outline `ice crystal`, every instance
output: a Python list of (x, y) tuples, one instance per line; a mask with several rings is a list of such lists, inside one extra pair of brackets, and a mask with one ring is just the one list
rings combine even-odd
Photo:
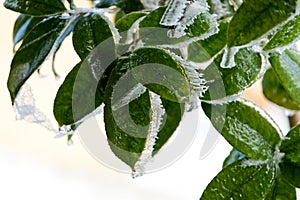
[(145, 170), (145, 165), (151, 160), (154, 147), (158, 134), (160, 127), (162, 123), (163, 117), (165, 113), (165, 109), (163, 107), (162, 102), (160, 98), (161, 97), (156, 94), (150, 91), (151, 112), (151, 121), (149, 127), (144, 149), (141, 154), (140, 158), (138, 160), (135, 164), (132, 174), (133, 179), (143, 175)]
[(173, 26), (177, 25), (177, 24), (184, 14), (184, 11), (188, 2), (188, 0), (170, 0), (168, 4), (168, 6), (160, 22), (161, 25), (168, 26)]
[(23, 120), (27, 121), (31, 123), (36, 123), (44, 127), (50, 131), (56, 132), (56, 130), (50, 121), (43, 112), (36, 108), (35, 104), (35, 100), (33, 96), (31, 88), (29, 85), (25, 84), (21, 89), (16, 99), (15, 98), (14, 108), (16, 115), (16, 119), (19, 120)]

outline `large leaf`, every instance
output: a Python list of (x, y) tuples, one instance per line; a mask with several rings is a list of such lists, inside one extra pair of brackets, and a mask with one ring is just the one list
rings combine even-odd
[(264, 96), (269, 100), (276, 104), (284, 107), (291, 110), (300, 110), (300, 108), (294, 101), (290, 96), (283, 86), (279, 79), (272, 68), (269, 68), (264, 75), (262, 83)]
[(115, 58), (114, 43), (111, 39), (102, 44), (90, 54), (86, 59), (75, 66), (67, 76), (58, 91), (54, 103), (54, 107), (53, 111), (56, 119), (60, 126), (72, 124), (80, 120), (87, 115), (95, 110), (103, 101), (105, 88), (110, 74), (116, 63), (114, 62)]
[(190, 91), (189, 90), (189, 84), (186, 76), (182, 67), (167, 53), (164, 50), (155, 48), (140, 48), (133, 52), (130, 56), (130, 67), (134, 68), (133, 73), (134, 78), (139, 82), (146, 86), (149, 90), (154, 92), (160, 95), (161, 97), (171, 101), (178, 102), (184, 102), (188, 100)]
[[(261, 70), (262, 60), (260, 54), (252, 51), (252, 50), (245, 48), (238, 51), (235, 56), (235, 61), (236, 65), (231, 68), (221, 68), (220, 64), (222, 60), (223, 54), (220, 54), (214, 61), (214, 62), (203, 71), (204, 77), (203, 77), (207, 82), (208, 87), (209, 85), (209, 92), (204, 93), (203, 99), (208, 100), (212, 100), (221, 99), (230, 96), (235, 95), (243, 91), (248, 87), (252, 85), (256, 80)], [(220, 91), (225, 90), (225, 94)]]
[(280, 54), (274, 53), (270, 56), (269, 60), (279, 79), (283, 86), (290, 96), (299, 107), (300, 103), (300, 79), (299, 81), (300, 73), (300, 54), (294, 50), (286, 50)]
[(81, 59), (82, 59), (86, 58), (89, 53), (99, 44), (109, 38), (112, 37), (112, 33), (109, 26), (105, 20), (98, 14), (94, 13), (89, 13), (88, 15), (84, 15), (76, 24), (74, 28), (73, 35), (73, 44), (74, 48)]
[(236, 101), (227, 104), (221, 105), (211, 105), (206, 103), (202, 103), (202, 106), (206, 115), (209, 117), (213, 125), (233, 147), (242, 153), (247, 157), (259, 160), (264, 160), (273, 158), (273, 154), (275, 147), (278, 143), (281, 140), (277, 131), (270, 122), (271, 119), (267, 119), (267, 114), (265, 113), (257, 107), (245, 101)]
[(281, 176), (288, 182), (292, 185), (298, 188), (300, 188), (300, 167), (293, 164), (286, 160), (285, 160), (281, 163), (280, 164), (280, 168)]
[(253, 160), (241, 160), (243, 161), (236, 162), (222, 170), (209, 184), (202, 195), (200, 200), (215, 200), (232, 199), (236, 200), (255, 199), (265, 199), (272, 189), (275, 183), (276, 175), (276, 166), (272, 162), (268, 163), (259, 163), (259, 161)]
[(295, 12), (296, 2), (295, 0), (247, 0), (241, 5), (237, 12), (234, 16), (229, 25), (227, 40), (228, 47), (238, 46), (246, 44), (260, 37), (279, 24), (288, 18), (291, 14)]
[(204, 62), (209, 60), (219, 52), (223, 49), (226, 44), (226, 40), (228, 24), (226, 21), (221, 21), (219, 27), (220, 30), (217, 34), (213, 35), (208, 38), (204, 40), (200, 40), (196, 42), (190, 44), (188, 48), (188, 59), (194, 62)]
[(271, 39), (264, 48), (264, 50), (268, 50), (276, 48), (285, 46), (291, 43), (297, 39), (298, 37), (299, 39), (300, 31), (300, 15), (297, 15), (296, 17), (292, 19), (281, 28), (280, 29)]
[(58, 13), (62, 13), (67, 10), (66, 9), (62, 1), (60, 0), (7, 0), (3, 3), (5, 7), (14, 11), (22, 13), (27, 15), (38, 16), (44, 16), (58, 14)]
[(58, 39), (68, 20), (63, 18), (56, 17), (52, 17), (43, 21), (36, 26), (26, 37), (23, 42), (21, 46), (16, 53), (13, 59), (11, 64), (11, 68), (8, 80), (8, 89), (9, 89), (12, 101), (13, 102), (18, 92), (21, 87), (25, 82), (32, 74), (44, 61), (48, 55), (51, 51), (57, 39)]
[(275, 185), (273, 189), (266, 199), (267, 200), (296, 200), (296, 188), (289, 183), (282, 177), (281, 176), (276, 179)]
[[(149, 93), (147, 90), (137, 98), (129, 101), (126, 107), (126, 104), (121, 107), (114, 108), (114, 99), (119, 100), (118, 94), (115, 93), (117, 87), (121, 87), (125, 90), (122, 94), (128, 95), (133, 86), (137, 83), (128, 72), (129, 66), (129, 60), (125, 59), (119, 61), (117, 66), (113, 71), (109, 79), (109, 81), (105, 91), (105, 95), (104, 104), (105, 102), (104, 116), (106, 132), (109, 144), (112, 150), (115, 154), (118, 157), (133, 169), (141, 154), (144, 149), (147, 135), (148, 135), (150, 119), (150, 111), (151, 105), (149, 99)], [(162, 99), (162, 104), (166, 112), (164, 123), (158, 134), (158, 138), (155, 143), (153, 154), (157, 152), (166, 142), (173, 133), (179, 124), (182, 112), (180, 104), (168, 101), (169, 100)], [(124, 80), (126, 83), (126, 87), (123, 83)]]
[(281, 152), (285, 153), (285, 158), (291, 162), (292, 163), (299, 166), (300, 168), (300, 125), (297, 125), (297, 126), (290, 130), (282, 142), (280, 146), (280, 148)]

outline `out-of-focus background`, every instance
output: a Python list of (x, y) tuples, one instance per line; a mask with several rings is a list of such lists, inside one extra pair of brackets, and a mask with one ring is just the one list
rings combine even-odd
[[(221, 169), (223, 160), (232, 148), (221, 137), (212, 152), (203, 159), (199, 159), (200, 151), (210, 125), (208, 120), (202, 114), (198, 136), (183, 157), (171, 166), (158, 172), (146, 175), (133, 180), (129, 174), (122, 174), (100, 164), (85, 150), (77, 136), (73, 138), (74, 145), (68, 145), (65, 138), (57, 138), (56, 133), (36, 124), (23, 120), (17, 121), (14, 110), (10, 102), (10, 98), (6, 85), (7, 78), (9, 73), (10, 63), (13, 57), (12, 48), (12, 32), (14, 22), (18, 15), (12, 11), (6, 10), (1, 4), (0, 9), (0, 117), (0, 189), (0, 199), (14, 200), (21, 199), (29, 200), (48, 199), (71, 199), (75, 200), (79, 199), (138, 200), (169, 200), (198, 199), (208, 183)], [(48, 117), (54, 129), (58, 129), (52, 114), (53, 101), (58, 88), (69, 70), (76, 64), (79, 59), (73, 51), (69, 37), (59, 51), (56, 61), (56, 69), (61, 76), (58, 80), (51, 72), (51, 62), (45, 62), (40, 75), (34, 74), (28, 82), (34, 95), (36, 107)], [(286, 119), (279, 116), (284, 112), (277, 107), (262, 99), (259, 83), (257, 85), (247, 92), (247, 97), (255, 100), (269, 111), (275, 113), (276, 119), (283, 130), (287, 130), (288, 124)]]

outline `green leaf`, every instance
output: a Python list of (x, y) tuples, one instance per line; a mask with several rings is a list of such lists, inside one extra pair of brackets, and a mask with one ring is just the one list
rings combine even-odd
[(245, 158), (245, 155), (235, 149), (232, 149), (230, 152), (230, 153), (225, 159), (223, 163), (222, 169), (223, 168), (224, 168), (237, 161), (241, 160)]
[[(130, 56), (130, 67), (135, 69), (133, 71), (133, 75), (136, 80), (147, 87), (151, 91), (152, 91), (158, 94), (163, 98), (175, 102), (184, 102), (188, 100), (190, 92), (189, 89), (189, 83), (182, 67), (167, 53), (164, 50), (155, 48), (141, 48), (134, 51)], [(147, 76), (144, 75), (147, 74)]]
[(280, 168), (281, 176), (289, 183), (294, 186), (298, 188), (300, 188), (300, 167), (295, 165), (286, 160), (285, 160), (281, 163), (280, 164)]
[(275, 185), (272, 191), (266, 199), (267, 200), (296, 200), (296, 188), (287, 182), (284, 178), (280, 177), (279, 176), (276, 180)]
[(14, 46), (22, 40), (23, 40), (26, 35), (31, 31), (33, 27), (43, 20), (45, 18), (38, 17), (34, 17), (22, 14), (20, 14), (14, 25), (13, 34), (13, 38)]
[(227, 38), (227, 43), (228, 47), (238, 46), (246, 44), (260, 37), (279, 24), (288, 18), (291, 14), (295, 12), (296, 2), (295, 0), (258, 0), (247, 0), (241, 5), (237, 12), (232, 19), (229, 25), (228, 33)]
[[(118, 30), (120, 34), (121, 38), (119, 43), (123, 45), (122, 47), (125, 45), (129, 46), (132, 44), (126, 44), (128, 43), (128, 38), (130, 37), (134, 38), (134, 33), (133, 33), (127, 30), (131, 29), (130, 28), (137, 20), (146, 15), (146, 13), (142, 12), (132, 12), (119, 19), (116, 23), (116, 27)], [(131, 39), (129, 41), (133, 43), (135, 41), (130, 41)], [(123, 43), (125, 44), (122, 44)]]
[(243, 160), (234, 163), (230, 165), (221, 171), (209, 184), (202, 195), (200, 200), (215, 200), (232, 199), (236, 200), (255, 199), (265, 199), (272, 189), (274, 185), (276, 177), (276, 166), (272, 162), (268, 163), (261, 163), (255, 160)]
[(28, 15), (37, 16), (44, 16), (53, 15), (65, 12), (66, 10), (65, 6), (61, 0), (5, 0), (4, 5), (6, 8), (18, 12)]
[(291, 129), (286, 136), (282, 142), (280, 146), (280, 148), (281, 152), (285, 153), (285, 158), (295, 165), (299, 166), (300, 168), (300, 125), (297, 125), (297, 126)]
[(281, 28), (275, 34), (266, 45), (264, 48), (264, 50), (268, 50), (276, 48), (285, 46), (293, 42), (298, 38), (299, 38), (300, 32), (300, 15), (298, 15), (292, 19), (288, 22)]
[(98, 14), (94, 13), (89, 13), (88, 15), (84, 15), (76, 24), (73, 31), (73, 39), (72, 37), (74, 49), (82, 60), (87, 57), (87, 56), (92, 50), (96, 48), (97, 45), (109, 38), (112, 37), (112, 33), (109, 26), (105, 20)]
[(265, 97), (272, 102), (276, 104), (284, 107), (291, 110), (300, 110), (300, 108), (294, 101), (287, 92), (272, 68), (269, 68), (264, 75), (262, 83), (263, 91)]
[[(103, 103), (104, 94), (106, 85), (110, 74), (116, 63), (114, 62), (110, 63), (104, 59), (110, 57), (95, 51), (84, 61), (77, 64), (69, 73), (66, 77), (63, 83), (60, 87), (55, 98), (53, 110), (56, 120), (60, 126), (73, 124), (77, 122), (87, 115), (94, 111), (95, 109)], [(112, 49), (103, 47), (107, 53), (111, 56), (115, 53)], [(96, 80), (95, 75), (95, 71), (99, 72), (99, 76)], [(99, 60), (101, 60), (102, 65), (98, 65)], [(111, 42), (108, 46), (112, 46), (113, 42)], [(105, 66), (109, 64), (110, 64), (106, 69)], [(93, 68), (97, 65), (97, 69)]]
[(116, 27), (120, 33), (124, 32), (129, 30), (130, 28), (134, 23), (135, 22), (142, 17), (146, 15), (146, 13), (142, 12), (133, 12), (131, 13), (130, 13), (119, 19), (116, 23)]
[(143, 9), (144, 8), (143, 5), (140, 0), (99, 0), (96, 5), (96, 7), (101, 8), (106, 8), (112, 6), (117, 6), (122, 9), (127, 13), (134, 11), (138, 11)]
[[(261, 70), (262, 60), (260, 54), (246, 48), (242, 48), (235, 55), (235, 61), (236, 65), (231, 68), (221, 68), (220, 64), (222, 60), (223, 54), (221, 54), (216, 58), (212, 64), (205, 69), (202, 73), (204, 74), (203, 78), (207, 81), (207, 85), (210, 87), (209, 92), (204, 93), (203, 99), (208, 100), (215, 100), (224, 98), (230, 96), (235, 95), (243, 91), (248, 87), (252, 85), (256, 80)], [(223, 90), (225, 90), (225, 95), (224, 93)]]
[(194, 62), (204, 62), (209, 60), (224, 48), (226, 44), (226, 40), (228, 24), (226, 21), (221, 21), (219, 27), (220, 30), (217, 34), (213, 35), (208, 38), (204, 40), (200, 40), (196, 42), (192, 43), (188, 46), (188, 60), (190, 60)]
[(37, 70), (47, 57), (52, 49), (56, 41), (60, 35), (66, 24), (68, 20), (62, 18), (56, 17), (52, 17), (43, 21), (36, 26), (26, 37), (23, 42), (21, 46), (16, 53), (12, 61), (11, 66), (10, 72), (8, 80), (8, 89), (9, 89), (12, 101), (13, 102), (18, 92), (21, 87), (25, 82), (32, 74), (36, 70)]
[(244, 100), (242, 101), (237, 101), (222, 105), (211, 105), (206, 103), (202, 103), (202, 107), (205, 113), (210, 119), (212, 124), (233, 147), (245, 155), (246, 157), (259, 160), (264, 160), (273, 158), (274, 151), (276, 146), (280, 140), (279, 134), (278, 133), (269, 120), (267, 114), (262, 111), (258, 107)]
[(281, 55), (276, 53), (271, 54), (269, 58), (269, 60), (280, 81), (287, 92), (297, 105), (300, 106), (300, 79), (299, 81), (300, 73), (300, 57), (299, 53), (294, 50), (285, 50)]
[[(132, 77), (130, 73), (127, 73), (130, 68), (129, 65), (130, 61), (127, 59), (118, 60), (118, 63), (111, 74), (106, 88), (104, 101), (105, 105), (104, 113), (104, 117), (106, 132), (109, 144), (112, 150), (115, 154), (118, 157), (133, 169), (143, 150), (144, 150), (146, 138), (148, 134), (150, 119), (150, 111), (151, 105), (149, 99), (149, 93), (147, 90), (137, 98), (129, 102), (128, 108), (126, 105), (117, 109), (113, 109), (114, 103), (114, 99), (118, 100), (121, 98), (116, 93), (117, 84), (125, 90), (121, 95), (125, 92), (126, 96), (130, 90), (137, 82)], [(159, 132), (154, 148), (154, 154), (164, 145), (171, 136), (179, 124), (182, 114), (181, 105), (164, 99), (162, 99), (162, 104), (167, 114), (163, 117), (165, 122)], [(121, 81), (125, 81), (126, 85)]]

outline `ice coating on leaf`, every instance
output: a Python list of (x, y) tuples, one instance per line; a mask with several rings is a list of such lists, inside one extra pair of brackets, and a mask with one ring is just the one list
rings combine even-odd
[(204, 0), (197, 0), (188, 5), (187, 8), (185, 10), (184, 15), (180, 20), (177, 25), (173, 33), (172, 30), (169, 35), (170, 36), (175, 38), (179, 38), (186, 35), (185, 30), (187, 27), (193, 24), (195, 19), (197, 18), (199, 14), (210, 11), (209, 10), (209, 7), (206, 1)]
[(101, 14), (101, 17), (105, 20), (109, 27), (113, 35), (113, 37), (115, 44), (118, 44), (120, 40), (120, 35), (118, 31), (113, 23), (105, 14)]
[(184, 14), (184, 10), (185, 10), (187, 3), (191, 0), (170, 0), (168, 4), (168, 6), (160, 22), (161, 25), (168, 26), (173, 26), (177, 25), (178, 21), (181, 19)]
[(231, 12), (229, 7), (228, 4), (224, 3), (219, 0), (211, 0), (212, 3), (214, 7), (214, 11), (216, 12), (214, 12), (218, 17), (219, 19), (223, 17), (231, 15)]
[(139, 83), (133, 87), (125, 96), (120, 99), (116, 101), (112, 104), (112, 109), (113, 111), (117, 110), (122, 107), (128, 104), (132, 101), (136, 99), (142, 95), (142, 94), (146, 92), (147, 89), (140, 83)]
[(237, 94), (232, 95), (224, 97), (224, 98), (212, 100), (206, 101), (208, 100), (201, 100), (204, 102), (211, 104), (217, 105), (221, 105), (235, 101), (241, 98), (244, 93), (244, 91), (242, 91)]
[(249, 106), (254, 109), (268, 121), (276, 130), (280, 135), (281, 136), (283, 137), (283, 135), (282, 131), (270, 115), (264, 110), (258, 106), (251, 102), (244, 99), (240, 99), (239, 101), (248, 106)]
[(235, 59), (235, 54), (239, 51), (240, 47), (233, 47), (231, 48), (225, 47), (224, 52), (220, 66), (223, 68), (231, 68), (235, 66), (236, 66)]
[(16, 119), (19, 120), (24, 120), (31, 123), (35, 123), (40, 125), (52, 132), (57, 132), (56, 130), (50, 121), (43, 112), (36, 108), (35, 104), (35, 100), (33, 96), (31, 88), (29, 85), (25, 84), (21, 89), (16, 99), (15, 98), (14, 108), (16, 115)]
[(154, 147), (163, 118), (164, 114), (166, 113), (161, 101), (160, 96), (152, 92), (150, 92), (151, 113), (151, 121), (149, 127), (145, 145), (144, 149), (141, 154), (141, 155), (136, 163), (135, 163), (132, 175), (133, 179), (143, 175), (144, 174), (145, 166), (150, 160), (152, 158), (152, 154), (154, 149)]
[(199, 103), (195, 103), (199, 101), (199, 97), (202, 97), (204, 93), (208, 90), (208, 87), (206, 85), (206, 81), (207, 80), (203, 79), (203, 74), (202, 74), (198, 72), (196, 67), (192, 64), (182, 58), (174, 53), (169, 51), (167, 51), (174, 59), (180, 63), (180, 64), (184, 69), (186, 75), (189, 81), (191, 93), (190, 98), (190, 103), (196, 105)]
[(133, 51), (138, 48), (141, 47), (142, 47), (141, 41), (138, 39), (139, 35), (139, 25), (141, 21), (145, 18), (145, 17), (146, 16), (142, 17), (135, 22), (134, 23), (127, 32), (126, 44), (131, 44), (130, 48), (128, 48), (132, 51)]
[(159, 7), (159, 4), (160, 0), (141, 0), (142, 3), (146, 9), (154, 10), (155, 9)]

